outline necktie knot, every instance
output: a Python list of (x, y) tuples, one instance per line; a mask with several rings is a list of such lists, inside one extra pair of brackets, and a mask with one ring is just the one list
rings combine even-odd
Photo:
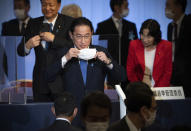
[(118, 30), (120, 37), (122, 33), (122, 23), (121, 18), (120, 20), (116, 20), (116, 21), (118, 25)]
[(24, 35), (25, 33), (25, 29), (26, 23), (24, 21), (22, 24), (21, 31), (21, 35)]

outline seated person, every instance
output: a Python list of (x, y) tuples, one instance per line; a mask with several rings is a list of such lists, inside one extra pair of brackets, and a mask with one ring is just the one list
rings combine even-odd
[(74, 119), (76, 115), (78, 110), (77, 109), (74, 98), (70, 93), (65, 92), (65, 93), (60, 94), (55, 100), (54, 105), (52, 108), (52, 111), (55, 116), (56, 116), (56, 120), (55, 121), (52, 125), (45, 129), (40, 130), (42, 131), (80, 131), (80, 130), (76, 128), (71, 125), (72, 120)]
[(86, 131), (106, 131), (107, 127), (108, 129), (111, 114), (112, 112), (111, 102), (107, 95), (102, 92), (98, 91), (88, 94), (82, 101), (81, 104), (81, 116), (82, 120), (85, 125)]
[(142, 128), (150, 125), (154, 122), (156, 115), (156, 111), (157, 105), (155, 100), (154, 95), (152, 91), (148, 85), (142, 82), (131, 82), (124, 90), (124, 92), (126, 96), (126, 98), (124, 101), (126, 106), (127, 114), (120, 120), (112, 124), (108, 129), (108, 131), (138, 131), (142, 129)]
[(62, 14), (76, 18), (81, 17), (82, 17), (82, 11), (80, 7), (78, 5), (74, 4), (68, 4), (70, 5), (63, 6), (61, 13)]

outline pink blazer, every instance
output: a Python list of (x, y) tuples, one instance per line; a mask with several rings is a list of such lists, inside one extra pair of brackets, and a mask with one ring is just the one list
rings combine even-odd
[[(170, 86), (170, 82), (172, 71), (172, 43), (168, 41), (164, 40), (160, 40), (162, 41), (157, 45), (156, 50), (154, 61), (153, 72), (152, 76), (155, 82), (154, 88), (155, 87), (165, 87)], [(129, 51), (127, 61), (127, 68), (126, 66), (128, 80), (131, 82), (138, 81), (142, 81), (145, 69), (144, 49), (144, 47), (141, 41), (142, 40), (137, 39), (130, 42)]]

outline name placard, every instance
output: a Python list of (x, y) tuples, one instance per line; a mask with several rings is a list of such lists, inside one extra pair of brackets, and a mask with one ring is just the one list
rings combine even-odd
[(151, 88), (155, 95), (155, 99), (158, 100), (171, 100), (175, 99), (173, 100), (177, 99), (175, 100), (180, 99), (185, 99), (185, 94), (184, 96), (183, 88), (181, 87), (159, 87), (157, 88), (156, 86), (155, 88)]

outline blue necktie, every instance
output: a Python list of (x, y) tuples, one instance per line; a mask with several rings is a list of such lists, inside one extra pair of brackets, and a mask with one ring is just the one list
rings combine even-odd
[(86, 85), (86, 81), (87, 69), (87, 61), (83, 60), (80, 60), (80, 66), (83, 78), (84, 82), (85, 86)]
[[(53, 32), (52, 31), (53, 24), (51, 22), (49, 25), (49, 32)], [(45, 49), (46, 51), (49, 47), (50, 43), (48, 42), (47, 41), (45, 45)]]

